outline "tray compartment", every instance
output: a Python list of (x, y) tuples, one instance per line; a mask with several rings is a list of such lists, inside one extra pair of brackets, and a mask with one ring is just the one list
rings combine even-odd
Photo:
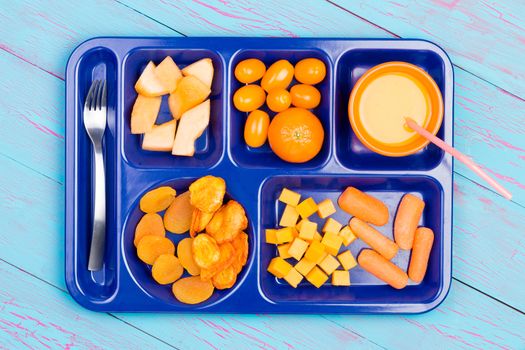
[[(218, 52), (206, 49), (160, 48), (138, 48), (131, 51), (124, 60), (123, 95), (123, 157), (131, 165), (138, 168), (171, 168), (175, 167), (190, 168), (208, 168), (218, 164), (224, 149), (223, 135), (224, 125), (224, 91), (225, 71), (223, 59)], [(142, 135), (135, 135), (130, 133), (130, 118), (133, 105), (137, 96), (134, 86), (136, 82), (146, 65), (151, 60), (156, 64), (160, 63), (166, 56), (171, 56), (180, 69), (202, 58), (211, 58), (214, 66), (214, 77), (210, 97), (211, 106), (210, 125), (196, 141), (196, 149), (194, 157), (182, 157), (174, 156), (169, 152), (157, 152), (141, 150)], [(163, 98), (157, 121), (157, 125), (172, 119), (168, 105), (168, 95)]]
[[(161, 301), (174, 309), (197, 309), (206, 308), (221, 302), (226, 299), (238, 289), (242, 284), (248, 273), (249, 267), (254, 257), (255, 243), (253, 224), (248, 212), (247, 213), (249, 224), (248, 228), (245, 232), (249, 235), (249, 239), (250, 249), (247, 263), (238, 276), (236, 284), (232, 288), (225, 290), (215, 290), (211, 298), (205, 302), (197, 305), (189, 305), (181, 303), (172, 295), (171, 284), (165, 285), (161, 285), (155, 282), (151, 275), (151, 267), (140, 260), (137, 255), (136, 248), (133, 243), (136, 226), (144, 214), (139, 207), (139, 202), (142, 195), (152, 189), (162, 186), (170, 186), (176, 189), (178, 195), (183, 193), (188, 190), (189, 185), (197, 179), (193, 178), (180, 178), (170, 181), (156, 184), (145, 190), (133, 204), (125, 222), (122, 240), (122, 244), (125, 262), (129, 273), (136, 284), (147, 296)], [(175, 246), (183, 239), (189, 237), (189, 233), (181, 234), (174, 234), (167, 231), (165, 236), (174, 242)], [(238, 196), (233, 196), (227, 192), (225, 196), (225, 202), (231, 199), (235, 199), (239, 201)], [(182, 277), (190, 276), (186, 271)], [(163, 216), (164, 212), (158, 214)]]
[[(331, 61), (325, 52), (315, 49), (297, 49), (293, 50), (277, 49), (247, 49), (239, 52), (233, 56), (230, 66), (230, 101), (229, 105), (230, 115), (229, 125), (230, 129), (230, 150), (232, 158), (239, 166), (247, 168), (307, 169), (317, 169), (323, 166), (329, 159), (331, 152), (331, 122), (330, 118), (332, 93), (330, 89), (333, 71)], [(245, 84), (238, 82), (234, 75), (234, 69), (239, 62), (251, 58), (257, 58), (264, 62), (267, 68), (275, 62), (281, 59), (286, 59), (293, 65), (305, 58), (318, 58), (325, 63), (327, 72), (324, 81), (314, 86), (321, 92), (321, 102), (319, 106), (311, 111), (322, 121), (325, 133), (325, 137), (321, 151), (317, 156), (308, 162), (301, 164), (294, 164), (283, 161), (273, 153), (267, 141), (262, 147), (254, 148), (247, 146), (244, 140), (244, 128), (248, 113), (238, 111), (233, 104), (233, 94)], [(272, 119), (276, 113), (269, 110), (265, 104), (261, 109), (267, 112)], [(290, 87), (298, 83), (294, 78)]]
[[(439, 165), (444, 153), (437, 146), (430, 144), (415, 154), (403, 157), (388, 157), (380, 155), (371, 151), (363, 145), (354, 133), (348, 120), (348, 102), (351, 91), (358, 79), (369, 69), (376, 65), (390, 61), (405, 61), (418, 66), (431, 75), (439, 87), (443, 96), (445, 96), (445, 65), (441, 57), (433, 51), (427, 50), (380, 48), (369, 49), (361, 48), (346, 51), (338, 58), (336, 66), (335, 119), (335, 128), (338, 132), (336, 139), (336, 155), (342, 165), (348, 168), (363, 171), (417, 170), (422, 171), (433, 169)], [(442, 126), (438, 132), (437, 136), (443, 139), (447, 121), (444, 117)], [(445, 114), (448, 109), (445, 104)]]
[[(443, 257), (442, 253), (443, 237), (442, 207), (443, 197), (443, 189), (435, 179), (425, 176), (399, 176), (333, 175), (313, 175), (292, 177), (278, 176), (270, 178), (263, 184), (261, 200), (261, 216), (259, 229), (261, 233), (260, 246), (260, 274), (259, 278), (260, 290), (266, 298), (275, 303), (287, 303), (292, 302), (334, 304), (371, 304), (382, 305), (393, 303), (426, 304), (430, 303), (440, 296), (443, 291)], [(436, 236), (425, 280), (419, 285), (411, 284), (403, 290), (395, 290), (359, 267), (350, 270), (352, 286), (348, 287), (333, 287), (328, 283), (318, 289), (304, 281), (295, 289), (265, 271), (271, 259), (278, 255), (276, 246), (264, 243), (264, 229), (276, 227), (285, 205), (277, 200), (283, 187), (299, 192), (303, 199), (311, 196), (318, 202), (329, 197), (335, 204), (342, 191), (348, 186), (354, 186), (384, 201), (389, 208), (390, 218), (388, 223), (384, 226), (376, 228), (388, 237), (393, 238), (392, 227), (398, 204), (404, 193), (411, 193), (423, 199), (426, 205), (420, 224), (432, 228)], [(406, 270), (410, 256), (409, 252), (401, 250), (392, 261), (397, 265)], [(366, 245), (362, 241), (357, 240), (348, 247), (343, 246), (340, 250), (350, 249), (355, 258)], [(351, 216), (339, 209), (332, 217), (343, 224), (347, 224)], [(320, 224), (324, 221), (315, 214), (309, 219)], [(293, 259), (288, 259), (293, 264), (297, 262)]]
[(113, 295), (117, 287), (117, 277), (118, 246), (116, 235), (106, 234), (105, 264), (100, 271), (93, 272), (87, 271), (92, 232), (94, 193), (94, 162), (92, 145), (83, 124), (83, 111), (85, 98), (92, 82), (97, 79), (107, 79), (107, 100), (108, 104), (107, 123), (103, 141), (103, 148), (106, 172), (106, 186), (107, 232), (115, 232), (117, 224), (116, 219), (116, 200), (117, 132), (115, 126), (117, 103), (117, 59), (113, 52), (107, 48), (97, 47), (88, 51), (78, 63), (76, 92), (77, 100), (75, 113), (78, 117), (68, 122), (73, 122), (77, 135), (75, 150), (78, 159), (83, 160), (76, 163), (76, 186), (75, 200), (81, 207), (88, 203), (87, 208), (76, 211), (77, 219), (77, 233), (75, 237), (75, 246), (76, 256), (74, 270), (77, 285), (84, 295), (91, 300), (98, 302), (105, 300)]

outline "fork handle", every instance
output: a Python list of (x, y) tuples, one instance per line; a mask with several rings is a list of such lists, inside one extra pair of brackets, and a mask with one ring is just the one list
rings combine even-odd
[(95, 174), (94, 185), (95, 189), (94, 198), (94, 206), (93, 227), (91, 245), (88, 266), (88, 270), (93, 271), (97, 271), (102, 268), (105, 248), (106, 228), (106, 202), (105, 173), (104, 162), (102, 152), (102, 146), (99, 144), (94, 146), (94, 158)]

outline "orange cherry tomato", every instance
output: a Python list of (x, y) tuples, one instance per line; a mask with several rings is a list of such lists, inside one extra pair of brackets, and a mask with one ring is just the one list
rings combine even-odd
[(326, 67), (324, 63), (320, 60), (316, 58), (307, 58), (299, 61), (295, 66), (295, 79), (300, 82), (304, 84), (314, 85), (321, 82), (325, 78), (326, 74)]
[(267, 105), (269, 109), (275, 112), (281, 112), (285, 110), (290, 106), (292, 99), (290, 93), (285, 89), (277, 89), (277, 88), (270, 91), (267, 96), (266, 101)]
[(268, 129), (270, 122), (269, 116), (266, 112), (259, 110), (253, 110), (249, 115), (246, 121), (244, 131), (244, 138), (247, 145), (254, 148), (261, 147), (266, 141), (268, 133)]
[(261, 86), (264, 90), (268, 92), (271, 90), (279, 88), (282, 89), (286, 89), (293, 79), (294, 73), (294, 68), (292, 64), (286, 60), (279, 60), (272, 64), (268, 69), (264, 75), (261, 81)]
[(316, 107), (320, 104), (321, 98), (321, 94), (318, 89), (310, 85), (302, 84), (296, 84), (290, 89), (291, 101), (292, 105), (303, 108), (308, 109), (312, 109)]
[(274, 153), (282, 159), (288, 162), (295, 163), (303, 163), (308, 161), (315, 157), (321, 150), (324, 138), (324, 130), (322, 124), (316, 116), (308, 110), (301, 108), (290, 108), (278, 114), (273, 118), (270, 124), (268, 132), (268, 138), (270, 146)]
[(266, 67), (264, 63), (258, 59), (253, 58), (251, 59), (247, 59), (242, 61), (238, 63), (234, 71), (234, 75), (239, 82), (249, 84), (254, 82), (262, 78), (266, 71)]
[(264, 91), (260, 86), (256, 85), (247, 85), (238, 89), (235, 93), (233, 97), (234, 106), (240, 111), (245, 112), (250, 112), (259, 108), (264, 104), (266, 95)]

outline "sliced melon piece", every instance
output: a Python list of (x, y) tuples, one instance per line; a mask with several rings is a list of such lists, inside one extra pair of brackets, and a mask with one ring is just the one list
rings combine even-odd
[(182, 74), (180, 70), (176, 64), (170, 56), (167, 56), (155, 69), (155, 73), (158, 79), (166, 88), (169, 92), (173, 92), (176, 89), (178, 81), (182, 78)]
[(167, 94), (170, 92), (169, 90), (157, 76), (155, 73), (156, 68), (154, 62), (150, 61), (135, 84), (135, 89), (137, 93), (142, 95), (151, 97), (160, 96)]
[(214, 74), (214, 70), (211, 58), (204, 58), (189, 65), (182, 70), (182, 73), (186, 76), (194, 76), (200, 80), (210, 89), (212, 84)]
[(182, 116), (180, 120), (172, 150), (172, 155), (187, 156), (193, 156), (195, 152), (195, 140), (202, 135), (203, 132), (209, 124), (210, 114), (210, 101), (209, 99), (185, 112)]
[(170, 95), (168, 101), (170, 111), (174, 119), (178, 120), (182, 115), (185, 112), (203, 102), (207, 98), (211, 91), (208, 87), (197, 78), (193, 76), (185, 76), (178, 83), (177, 89), (172, 93)]
[(132, 134), (140, 134), (145, 133), (151, 131), (154, 125), (158, 115), (160, 108), (162, 99), (160, 96), (156, 97), (149, 97), (141, 95), (138, 95), (133, 107), (131, 114), (131, 130)]
[(142, 145), (142, 149), (150, 151), (171, 151), (174, 143), (176, 128), (177, 120), (171, 120), (171, 121), (158, 125), (154, 125), (151, 131), (145, 133), (143, 138)]

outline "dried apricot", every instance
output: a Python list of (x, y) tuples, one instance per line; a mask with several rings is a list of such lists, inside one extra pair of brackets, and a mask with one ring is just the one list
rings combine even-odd
[(192, 248), (193, 253), (193, 257), (197, 265), (202, 268), (209, 268), (219, 260), (220, 256), (220, 252), (219, 247), (217, 243), (214, 238), (207, 234), (199, 234), (193, 239)]
[(202, 281), (199, 276), (193, 276), (191, 277), (187, 277), (180, 279), (174, 283), (172, 287), (172, 291), (176, 299), (183, 303), (188, 304), (198, 304), (205, 301), (211, 297), (214, 291), (214, 287), (211, 281)]
[(248, 223), (244, 208), (237, 202), (231, 199), (229, 202), (217, 211), (209, 223), (206, 227), (206, 232), (215, 238), (218, 243), (221, 243), (231, 241), (246, 228)]
[(198, 209), (207, 213), (212, 213), (216, 211), (221, 207), (226, 189), (226, 183), (222, 178), (209, 175), (200, 178), (192, 183), (189, 187), (191, 204)]
[(143, 195), (143, 196), (140, 200), (140, 208), (143, 212), (148, 213), (156, 213), (164, 210), (169, 207), (176, 195), (176, 191), (172, 188), (168, 186), (163, 186), (152, 190)]
[(173, 255), (169, 254), (161, 254), (155, 261), (152, 268), (152, 274), (153, 278), (157, 283), (162, 284), (167, 284), (172, 283), (179, 279), (183, 275), (184, 270), (178, 258)]
[(232, 244), (235, 250), (235, 258), (232, 264), (237, 275), (242, 269), (242, 267), (246, 265), (249, 250), (248, 235), (243, 232), (237, 236), (232, 242)]
[(161, 216), (155, 213), (146, 213), (141, 219), (137, 225), (135, 231), (134, 242), (135, 248), (139, 242), (144, 236), (151, 235), (159, 236), (164, 237), (165, 233), (164, 225)]
[(137, 246), (137, 254), (140, 259), (144, 262), (150, 265), (154, 263), (158, 256), (165, 254), (169, 254), (174, 255), (175, 247), (173, 243), (167, 238), (161, 236), (149, 235), (143, 237), (140, 241)]
[(236, 252), (234, 246), (228, 242), (219, 245), (220, 256), (219, 260), (214, 264), (208, 268), (201, 269), (201, 279), (206, 280), (211, 279), (214, 275), (230, 266), (236, 258)]
[(193, 207), (190, 202), (190, 194), (188, 190), (182, 194), (176, 197), (166, 211), (164, 215), (164, 225), (167, 230), (173, 233), (180, 234), (187, 232), (190, 228), (192, 220)]
[(192, 238), (185, 238), (179, 242), (177, 248), (177, 255), (179, 260), (181, 264), (186, 270), (190, 275), (195, 276), (199, 275), (201, 271), (200, 267), (194, 261), (192, 248), (193, 240)]
[(235, 283), (237, 278), (237, 274), (233, 266), (230, 266), (213, 276), (212, 281), (213, 285), (218, 289), (227, 289), (232, 287)]
[(215, 213), (207, 213), (195, 208), (193, 211), (191, 220), (190, 231), (190, 236), (194, 238), (196, 234), (203, 231), (212, 218), (214, 214)]

